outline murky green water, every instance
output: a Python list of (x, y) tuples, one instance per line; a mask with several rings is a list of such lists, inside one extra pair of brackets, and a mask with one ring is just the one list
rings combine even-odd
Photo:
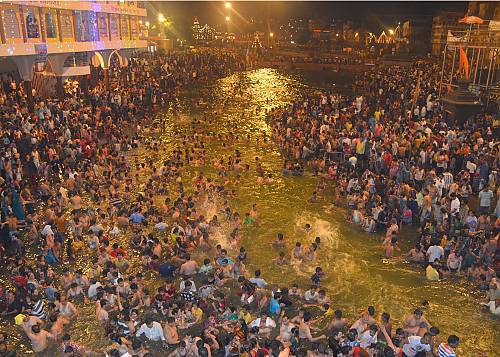
[[(281, 170), (283, 161), (276, 144), (270, 142), (263, 145), (263, 132), (271, 133), (264, 120), (264, 110), (279, 105), (284, 105), (302, 93), (316, 91), (318, 86), (330, 86), (334, 82), (341, 90), (343, 85), (347, 85), (347, 77), (319, 72), (312, 74), (302, 72), (286, 74), (270, 69), (260, 69), (230, 76), (193, 92), (184, 103), (184, 109), (178, 121), (174, 117), (168, 128), (191, 132), (190, 118), (215, 113), (213, 124), (207, 130), (238, 135), (240, 139), (233, 149), (239, 149), (242, 153), (243, 162), (251, 164), (250, 174), (243, 174), (237, 197), (232, 206), (243, 216), (256, 202), (260, 224), (243, 230), (241, 245), (247, 249), (249, 259), (248, 272), (260, 267), (264, 279), (279, 286), (297, 281), (303, 287), (307, 287), (315, 267), (319, 264), (327, 274), (324, 283), (333, 302), (334, 308), (341, 308), (352, 321), (357, 312), (371, 305), (375, 306), (378, 314), (384, 311), (389, 312), (393, 320), (398, 322), (424, 300), (428, 300), (431, 307), (426, 316), (432, 324), (439, 327), (441, 331), (438, 341), (444, 340), (450, 334), (456, 334), (461, 337), (460, 356), (497, 356), (500, 344), (500, 322), (478, 306), (479, 298), (472, 287), (460, 281), (427, 282), (423, 272), (402, 261), (384, 261), (379, 236), (365, 234), (345, 221), (345, 210), (333, 207), (328, 189), (321, 197), (318, 203), (308, 205), (307, 200), (316, 189), (317, 179), (309, 174), (299, 177), (282, 177)], [(320, 236), (322, 242), (316, 262), (294, 266), (277, 267), (272, 261), (278, 256), (279, 251), (271, 245), (278, 232), (285, 233), (288, 255), (296, 241), (311, 243), (315, 236)], [(272, 185), (257, 185), (254, 162), (256, 155), (260, 158), (262, 165), (275, 178)], [(221, 149), (221, 142), (209, 143), (210, 158), (232, 155), (233, 151)], [(403, 252), (410, 250), (410, 238), (415, 233), (404, 230), (401, 238)], [(230, 227), (220, 233), (219, 239), (227, 246)], [(200, 94), (208, 104), (201, 108), (194, 108)], [(312, 224), (312, 232), (305, 234), (304, 227), (306, 223)], [(211, 168), (193, 169), (216, 174)], [(242, 140), (248, 133), (252, 136), (250, 141)]]
[[(438, 341), (444, 340), (448, 334), (457, 334), (461, 339), (459, 356), (494, 356), (500, 345), (500, 323), (478, 307), (479, 296), (475, 295), (473, 288), (460, 281), (427, 282), (424, 273), (401, 261), (383, 261), (379, 237), (365, 234), (346, 222), (344, 209), (333, 208), (331, 193), (328, 189), (320, 195), (318, 203), (308, 204), (307, 200), (316, 189), (317, 179), (309, 174), (299, 177), (281, 177), (281, 169), (283, 161), (274, 142), (263, 143), (264, 133), (271, 133), (264, 120), (264, 110), (284, 104), (306, 92), (313, 93), (320, 87), (330, 87), (334, 82), (339, 89), (348, 83), (349, 76), (320, 72), (310, 74), (302, 72), (287, 74), (271, 69), (262, 69), (236, 74), (198, 87), (186, 94), (177, 113), (159, 114), (165, 129), (161, 136), (163, 151), (159, 153), (140, 151), (131, 155), (130, 159), (140, 161), (153, 157), (158, 163), (182, 141), (175, 133), (191, 133), (202, 128), (192, 124), (192, 119), (212, 117), (212, 123), (202, 127), (206, 130), (223, 134), (232, 133), (240, 137), (231, 148), (222, 148), (222, 140), (207, 143), (208, 157), (204, 166), (187, 168), (183, 180), (188, 190), (191, 180), (198, 171), (213, 177), (217, 173), (210, 164), (213, 159), (234, 155), (235, 148), (242, 152), (242, 162), (251, 164), (251, 171), (241, 174), (241, 184), (236, 188), (237, 196), (230, 204), (242, 216), (257, 204), (259, 225), (243, 228), (241, 245), (246, 248), (249, 256), (247, 268), (250, 273), (259, 267), (266, 281), (282, 286), (296, 281), (303, 288), (308, 286), (315, 267), (320, 265), (327, 274), (323, 282), (336, 309), (342, 309), (349, 320), (354, 321), (357, 312), (372, 304), (379, 314), (388, 311), (395, 323), (425, 300), (430, 302), (431, 308), (426, 314), (428, 321), (442, 329)], [(309, 243), (318, 235), (322, 242), (315, 262), (298, 266), (277, 267), (272, 261), (280, 252), (270, 244), (279, 232), (285, 233), (288, 255), (296, 241)], [(70, 331), (74, 339), (97, 350), (109, 344), (101, 327), (96, 324), (93, 306), (89, 304), (80, 308), (80, 315)], [(274, 183), (270, 185), (258, 185), (255, 170), (255, 159), (258, 155), (265, 170), (273, 175)], [(231, 228), (224, 224), (211, 238), (228, 247)], [(13, 343), (23, 347), (27, 341), (10, 325), (4, 329), (12, 334)], [(203, 211), (206, 217), (217, 214), (222, 202), (214, 202)], [(409, 249), (412, 232), (404, 231), (402, 237), (403, 252)], [(81, 254), (77, 261), (78, 266), (88, 267), (90, 260), (86, 254)], [(120, 236), (120, 242), (127, 248), (130, 234)], [(155, 286), (160, 282), (148, 273), (144, 276)], [(312, 224), (312, 232), (306, 234), (304, 227), (306, 223)], [(134, 273), (138, 270), (137, 257), (132, 260)], [(201, 97), (206, 104), (197, 106)]]

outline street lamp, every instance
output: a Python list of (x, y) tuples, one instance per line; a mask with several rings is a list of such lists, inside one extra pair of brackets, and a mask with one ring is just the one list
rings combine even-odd
[(225, 17), (226, 22), (229, 22), (230, 21), (230, 17), (228, 16)]
[(230, 9), (232, 6), (230, 2), (226, 2), (225, 4), (225, 8)]
[(271, 38), (274, 37), (274, 33), (272, 32), (271, 31), (269, 35)]

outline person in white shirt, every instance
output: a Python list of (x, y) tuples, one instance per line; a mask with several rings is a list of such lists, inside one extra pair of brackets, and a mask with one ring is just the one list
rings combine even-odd
[(488, 303), (481, 303), (481, 305), (488, 307), (490, 312), (494, 315), (498, 317), (500, 317), (500, 299), (496, 299), (496, 300), (489, 301)]
[(378, 329), (377, 325), (373, 324), (371, 324), (369, 329), (362, 333), (360, 337), (360, 347), (364, 349), (366, 349), (373, 345), (377, 343), (377, 335)]
[(450, 206), (450, 216), (454, 218), (455, 217), (459, 214), (461, 204), (459, 198), (455, 195), (457, 194), (452, 194), (451, 197), (452, 198)]
[(260, 317), (252, 321), (248, 326), (249, 327), (261, 327), (259, 326), (270, 328), (275, 328), (276, 324), (274, 320), (266, 315), (265, 313), (262, 313)]
[(155, 228), (160, 231), (166, 231), (168, 228), (168, 224), (164, 222), (163, 221), (160, 217), (160, 221), (156, 224), (155, 223)]
[(51, 227), (52, 222), (48, 223), (50, 224), (45, 225), (41, 233), (43, 236), (47, 236), (49, 235), (54, 236), (54, 233)]
[(88, 296), (91, 300), (92, 299), (97, 295), (97, 291), (98, 287), (102, 287), (102, 284), (98, 281), (96, 279), (92, 279), (91, 284), (88, 289)]
[(425, 333), (423, 337), (417, 336), (409, 336), (403, 345), (403, 351), (405, 356), (410, 357), (414, 357), (420, 352), (431, 352), (431, 341), (432, 337), (430, 333)]
[(277, 326), (275, 321), (264, 313), (261, 313), (261, 317), (258, 318), (252, 321), (248, 326), (250, 328), (254, 327), (258, 327), (259, 329), (259, 334), (265, 336), (269, 338), (269, 336), (272, 330)]
[(441, 260), (444, 255), (444, 249), (440, 246), (436, 244), (431, 246), (430, 246), (427, 251), (427, 254), (429, 263), (432, 263), (436, 261), (437, 260)]
[(151, 318), (146, 318), (145, 323), (141, 325), (136, 334), (137, 338), (143, 335), (149, 340), (154, 341), (165, 341), (164, 332), (163, 334), (163, 329), (160, 323), (152, 320)]

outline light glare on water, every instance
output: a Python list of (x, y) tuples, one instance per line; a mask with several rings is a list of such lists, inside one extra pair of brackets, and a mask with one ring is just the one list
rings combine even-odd
[[(331, 205), (332, 196), (328, 189), (316, 204), (308, 204), (307, 200), (316, 189), (317, 179), (310, 174), (299, 177), (282, 177), (281, 172), (283, 161), (276, 143), (263, 141), (264, 131), (270, 138), (271, 132), (265, 121), (265, 110), (288, 104), (305, 93), (312, 94), (318, 91), (313, 83), (319, 83), (317, 78), (307, 78), (302, 74), (285, 74), (273, 69), (261, 69), (225, 77), (192, 93), (184, 105), (195, 117), (217, 112), (211, 127), (205, 129), (218, 133), (231, 133), (240, 137), (234, 148), (241, 151), (243, 162), (251, 165), (250, 173), (242, 175), (237, 197), (232, 206), (242, 216), (251, 210), (252, 204), (257, 203), (259, 225), (243, 229), (241, 245), (245, 247), (249, 255), (248, 273), (252, 274), (254, 269), (261, 269), (263, 277), (270, 283), (281, 287), (294, 282), (307, 289), (316, 266), (321, 266), (326, 273), (324, 283), (335, 309), (342, 309), (351, 322), (360, 310), (365, 310), (370, 305), (375, 306), (378, 315), (384, 311), (390, 313), (394, 327), (424, 300), (428, 300), (431, 307), (425, 314), (429, 321), (442, 330), (436, 341), (444, 341), (449, 334), (457, 334), (461, 340), (457, 353), (461, 356), (494, 356), (500, 345), (499, 321), (483, 310), (479, 304), (481, 298), (475, 288), (462, 281), (452, 280), (431, 283), (426, 280), (424, 272), (400, 260), (384, 261), (379, 236), (366, 234), (346, 221), (346, 212)], [(286, 252), (288, 257), (296, 241), (310, 244), (316, 236), (321, 237), (321, 245), (315, 262), (298, 266), (276, 266), (273, 262), (280, 252), (270, 244), (280, 232), (284, 233), (287, 243)], [(266, 172), (273, 175), (274, 181), (273, 185), (260, 185), (256, 183), (255, 157), (259, 157)], [(221, 142), (209, 143), (210, 160), (230, 156), (235, 152), (221, 150)], [(410, 238), (415, 234), (406, 228), (401, 236), (403, 252), (410, 250)], [(200, 92), (207, 104), (200, 110), (192, 110)], [(197, 170), (206, 173), (217, 174), (212, 168), (204, 167)], [(313, 229), (307, 235), (303, 228), (307, 222)], [(248, 133), (252, 136), (250, 141), (243, 140)], [(221, 234), (229, 236), (229, 229)]]

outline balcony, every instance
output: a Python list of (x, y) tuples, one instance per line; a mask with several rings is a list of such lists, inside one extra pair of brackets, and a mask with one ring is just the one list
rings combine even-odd
[(0, 46), (0, 56), (38, 55), (42, 53), (49, 54), (56, 54), (63, 53), (96, 51), (110, 49), (144, 48), (147, 47), (147, 40), (114, 40), (112, 41), (77, 42), (64, 42), (40, 44), (34, 43), (24, 43), (2, 44)]

